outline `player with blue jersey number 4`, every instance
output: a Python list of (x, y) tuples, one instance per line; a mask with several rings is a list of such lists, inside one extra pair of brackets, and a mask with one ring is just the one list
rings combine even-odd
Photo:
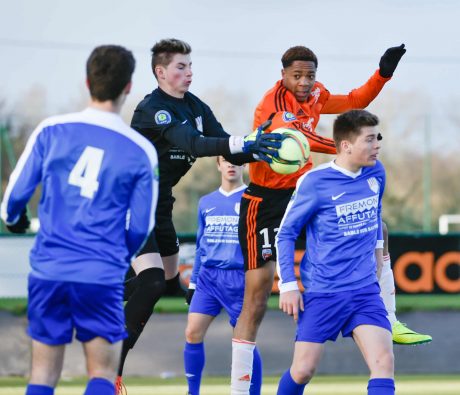
[(38, 210), (40, 229), (30, 255), (31, 271), (28, 284), (28, 332), (32, 339), (32, 367), (26, 395), (53, 395), (62, 370), (65, 346), (72, 341), (74, 330), (77, 339), (83, 343), (89, 379), (84, 395), (113, 395), (115, 391), (115, 377), (120, 358), (122, 341), (126, 336), (123, 306), (123, 281), (132, 256), (141, 248), (154, 225), (154, 217), (158, 193), (157, 154), (151, 143), (124, 123), (119, 114), (131, 87), (131, 78), (136, 64), (132, 53), (121, 46), (108, 45), (95, 48), (87, 62), (87, 83), (91, 97), (90, 106), (82, 112), (47, 118), (34, 130), (10, 178), (1, 207), (1, 217), (13, 233), (24, 233), (29, 225), (25, 207), (38, 184), (42, 183), (42, 194)]

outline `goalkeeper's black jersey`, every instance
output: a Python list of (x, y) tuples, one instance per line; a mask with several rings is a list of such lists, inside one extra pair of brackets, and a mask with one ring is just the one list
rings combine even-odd
[(243, 163), (253, 160), (252, 155), (244, 154), (230, 155), (228, 135), (215, 117), (210, 108), (196, 96), (188, 92), (181, 99), (170, 96), (159, 88), (157, 88), (140, 102), (135, 110), (132, 121), (131, 126), (152, 142), (157, 150), (159, 163), (159, 195), (158, 210), (171, 210), (173, 201), (172, 194), (172, 188), (191, 167), (198, 157), (223, 155), (234, 163)]

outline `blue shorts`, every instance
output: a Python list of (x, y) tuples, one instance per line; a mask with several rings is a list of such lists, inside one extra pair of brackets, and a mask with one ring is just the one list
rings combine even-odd
[(199, 313), (209, 315), (214, 317), (218, 315), (223, 307), (226, 310), (230, 318), (230, 325), (235, 326), (243, 305), (245, 277), (243, 269), (230, 269), (210, 268), (202, 266), (200, 270), (196, 288), (189, 309), (189, 313)]
[(50, 345), (60, 345), (72, 342), (74, 328), (78, 340), (85, 343), (96, 337), (102, 337), (112, 344), (126, 338), (123, 304), (123, 283), (118, 286), (45, 280), (29, 275), (28, 289), (29, 293), (28, 304), (28, 317), (29, 323), (28, 332), (32, 339)]
[(303, 296), (304, 306), (304, 312), (300, 312), (297, 328), (296, 341), (320, 343), (324, 343), (328, 340), (335, 341), (341, 331), (343, 337), (351, 337), (354, 329), (360, 325), (373, 325), (386, 329), (391, 332), (391, 326), (387, 317), (387, 312), (380, 296), (380, 288), (377, 282), (359, 289), (350, 291), (330, 293), (304, 292)]

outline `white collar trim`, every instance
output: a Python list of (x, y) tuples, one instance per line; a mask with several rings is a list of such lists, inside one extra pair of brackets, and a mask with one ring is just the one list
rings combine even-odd
[(331, 161), (331, 167), (336, 170), (347, 176), (351, 177), (352, 178), (356, 178), (362, 174), (362, 168), (361, 168), (355, 173), (348, 170), (339, 166), (335, 163), (335, 160)]
[(247, 188), (247, 185), (244, 184), (239, 187), (229, 192), (227, 192), (221, 187), (219, 187), (219, 192), (225, 196), (228, 197)]

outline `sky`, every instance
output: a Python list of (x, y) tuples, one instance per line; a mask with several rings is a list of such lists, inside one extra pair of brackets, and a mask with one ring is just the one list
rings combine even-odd
[(456, 0), (248, 0), (178, 0), (174, 1), (142, 0), (121, 1), (107, 0), (81, 0), (74, 2), (55, 0), (19, 0), (11, 1), (1, 0), (0, 31), (0, 99), (6, 99), (7, 106), (14, 108), (34, 88), (45, 89), (47, 115), (66, 110), (79, 99), (84, 91), (84, 65), (91, 50), (99, 44), (121, 44), (132, 50), (137, 61), (133, 83), (132, 100), (137, 101), (156, 86), (150, 67), (150, 48), (159, 39), (170, 37), (179, 38), (191, 43), (194, 77), (191, 91), (199, 96), (211, 91), (221, 93), (223, 103), (227, 93), (244, 97), (250, 109), (236, 108), (235, 118), (242, 111), (251, 113), (265, 91), (272, 87), (280, 75), (282, 53), (293, 45), (305, 45), (312, 49), (320, 59), (317, 77), (332, 93), (344, 93), (364, 83), (378, 67), (378, 61), (386, 48), (405, 43), (407, 50), (392, 80), (380, 95), (379, 100), (391, 99), (396, 92), (410, 101), (423, 97), (434, 118), (443, 116), (443, 111), (456, 99), (460, 105), (460, 2)]

